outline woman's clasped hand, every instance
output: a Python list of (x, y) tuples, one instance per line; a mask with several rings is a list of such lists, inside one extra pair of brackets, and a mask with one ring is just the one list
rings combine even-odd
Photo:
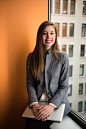
[(33, 108), (33, 112), (35, 115), (37, 120), (39, 120), (46, 121), (49, 115), (53, 112), (54, 108), (52, 105), (47, 105), (41, 106), (37, 103), (33, 105), (32, 110)]

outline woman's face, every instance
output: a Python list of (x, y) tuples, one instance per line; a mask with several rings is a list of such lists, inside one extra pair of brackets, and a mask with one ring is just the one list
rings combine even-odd
[(56, 36), (54, 27), (52, 25), (48, 25), (50, 26), (47, 26), (44, 30), (42, 37), (42, 41), (44, 46), (46, 50), (49, 50), (51, 47), (55, 42), (55, 40)]

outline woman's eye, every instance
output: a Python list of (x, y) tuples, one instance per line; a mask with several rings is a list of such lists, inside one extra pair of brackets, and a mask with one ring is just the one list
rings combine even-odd
[(52, 33), (50, 34), (55, 34), (53, 33)]
[(44, 35), (48, 34), (44, 32), (43, 35)]

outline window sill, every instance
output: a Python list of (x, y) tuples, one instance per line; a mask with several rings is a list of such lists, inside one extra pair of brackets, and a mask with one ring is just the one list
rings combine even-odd
[[(54, 122), (50, 127), (50, 129), (58, 129), (56, 128), (61, 129), (65, 129), (63, 128), (68, 129), (85, 129), (86, 125), (85, 123), (86, 123), (85, 119), (72, 109), (71, 110), (71, 111), (68, 115), (64, 117), (62, 122), (60, 123), (58, 123)], [(69, 124), (68, 125), (68, 123), (69, 123)]]
[(53, 15), (58, 16), (67, 16), (70, 17), (68, 16), (75, 17), (76, 17), (76, 15), (68, 14), (59, 14), (51, 13), (51, 17), (52, 15), (55, 16)]

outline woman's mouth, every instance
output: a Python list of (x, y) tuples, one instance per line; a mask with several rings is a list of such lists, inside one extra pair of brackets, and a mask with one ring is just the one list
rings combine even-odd
[(51, 43), (51, 40), (46, 40), (46, 43)]

